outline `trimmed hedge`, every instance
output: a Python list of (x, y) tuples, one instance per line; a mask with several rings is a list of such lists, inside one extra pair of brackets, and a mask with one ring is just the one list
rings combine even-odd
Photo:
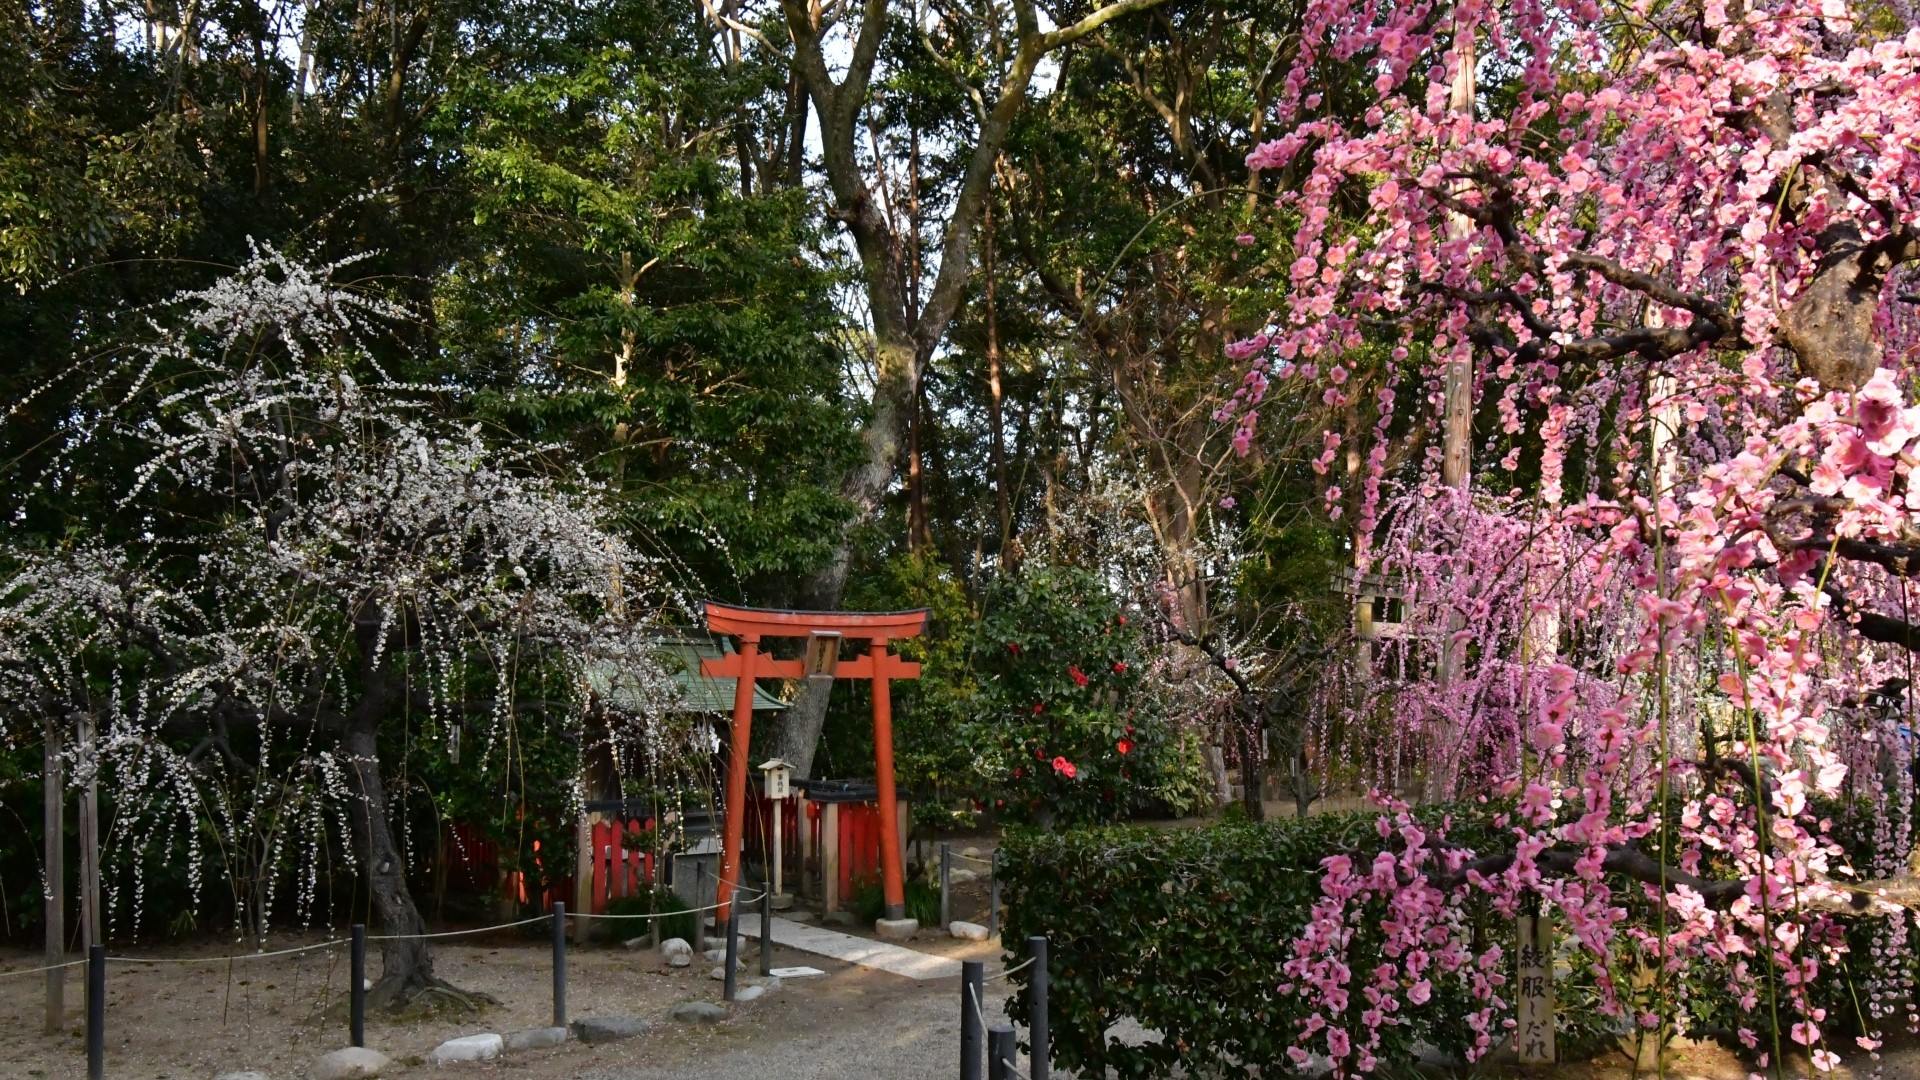
[[(1312, 1006), (1303, 996), (1280, 993), (1283, 966), (1320, 897), (1321, 860), (1340, 853), (1367, 864), (1384, 846), (1375, 811), (1260, 823), (1218, 823), (1191, 829), (1116, 827), (1011, 834), (1001, 846), (1000, 871), (1008, 915), (1003, 937), (1015, 963), (1026, 960), (1026, 937), (1043, 933), (1050, 939), (1050, 1029), (1054, 1064), (1095, 1076), (1159, 1077), (1178, 1069), (1269, 1075), (1292, 1072), (1287, 1054)], [(1860, 1031), (1898, 1026), (1908, 1007), (1903, 995), (1882, 1004), (1896, 1015), (1878, 1023), (1860, 1015), (1872, 976), (1910, 981), (1919, 951), (1909, 946), (1875, 958), (1875, 939), (1887, 926), (1880, 918), (1815, 919), (1816, 935), (1851, 948), (1842, 964), (1824, 964), (1811, 989), (1812, 1004), (1826, 1010), (1825, 1031), (1843, 1053)], [(1601, 961), (1562, 938), (1558, 1020), (1562, 1058), (1584, 1057), (1608, 1048), (1631, 1027), (1598, 1009), (1595, 961), (1631, 981), (1638, 958), (1624, 935), (1614, 956)], [(1676, 1032), (1736, 1046), (1735, 1029), (1752, 1029), (1762, 1049), (1773, 1044), (1770, 1010), (1742, 1006), (1723, 967), (1698, 959), (1669, 993), (1668, 1004), (1679, 1008)], [(1399, 1024), (1383, 1029), (1382, 1061), (1411, 1061), (1416, 1041), (1461, 1058), (1476, 1037), (1465, 1021), (1476, 1007), (1456, 984), (1436, 983), (1430, 1002), (1398, 1011)], [(1355, 921), (1347, 958), (1357, 972), (1386, 961), (1377, 927), (1386, 910), (1376, 901)], [(1501, 842), (1482, 811), (1458, 808), (1447, 830), (1448, 841), (1478, 850), (1496, 850)], [(1512, 921), (1469, 898), (1464, 913), (1473, 940), (1512, 947)], [(1658, 911), (1636, 887), (1614, 894), (1629, 910), (1629, 922), (1654, 933)], [(1162, 1036), (1157, 1041), (1131, 1047), (1106, 1037), (1109, 1027), (1125, 1017)], [(1008, 1015), (1026, 1024), (1026, 971), (1012, 975)], [(1842, 838), (1860, 832), (1862, 825), (1838, 814)], [(1448, 808), (1415, 811), (1430, 828)], [(1794, 1019), (1783, 995), (1780, 1016), (1783, 1028)], [(1364, 1006), (1356, 993), (1351, 1022)]]
[[(1165, 1076), (1175, 1068), (1222, 1067), (1231, 1062), (1284, 1073), (1292, 1070), (1286, 1055), (1309, 1008), (1302, 997), (1280, 994), (1281, 969), (1320, 895), (1321, 859), (1340, 853), (1370, 858), (1383, 846), (1374, 812), (1362, 812), (1257, 823), (1224, 823), (1177, 830), (1123, 827), (1012, 835), (1001, 848), (1001, 873), (1009, 917), (1003, 939), (1023, 961), (1027, 936), (1046, 933), (1050, 941), (1050, 1029), (1054, 1064), (1090, 1075)], [(1457, 1054), (1472, 1043), (1465, 1002), (1436, 996), (1427, 1006), (1404, 1014), (1409, 1023), (1388, 1029), (1395, 1044), (1382, 1049), (1409, 1055), (1416, 1039)], [(1156, 1042), (1129, 1047), (1106, 1037), (1109, 1026), (1127, 1016), (1163, 1036)], [(1008, 1014), (1025, 1024), (1025, 973), (1021, 972)], [(1449, 837), (1470, 844), (1477, 839), (1456, 821)]]

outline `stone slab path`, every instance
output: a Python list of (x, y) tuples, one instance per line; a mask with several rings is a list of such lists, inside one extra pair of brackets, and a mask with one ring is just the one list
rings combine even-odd
[[(958, 978), (963, 968), (960, 961), (850, 935), (823, 927), (799, 923), (776, 917), (771, 920), (774, 944), (917, 980)], [(760, 935), (760, 915), (741, 913), (740, 935), (757, 939)]]

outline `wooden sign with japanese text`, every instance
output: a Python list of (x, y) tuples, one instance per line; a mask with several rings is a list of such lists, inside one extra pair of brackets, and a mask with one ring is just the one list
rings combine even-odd
[(1554, 955), (1552, 921), (1549, 917), (1523, 916), (1517, 920), (1518, 950), (1516, 954), (1517, 1024), (1514, 1037), (1516, 1054), (1521, 1064), (1552, 1064), (1555, 1058), (1553, 981), (1553, 965)]

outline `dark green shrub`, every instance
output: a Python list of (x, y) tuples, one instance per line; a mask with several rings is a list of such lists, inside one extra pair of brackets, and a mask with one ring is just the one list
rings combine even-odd
[[(1020, 960), (1029, 934), (1050, 936), (1051, 1027), (1054, 1064), (1090, 1075), (1157, 1077), (1229, 1061), (1283, 1075), (1292, 1069), (1285, 1053), (1309, 1007), (1301, 997), (1280, 993), (1281, 969), (1320, 895), (1321, 859), (1340, 852), (1369, 860), (1383, 844), (1371, 812), (1257, 823), (1224, 823), (1176, 831), (1121, 827), (1018, 834), (1001, 848), (1001, 872), (1008, 913), (1004, 937)], [(1465, 1002), (1438, 992), (1427, 1006), (1405, 1012), (1406, 1025), (1387, 1029), (1393, 1041), (1384, 1060), (1409, 1060), (1416, 1039), (1459, 1053), (1472, 1043)], [(1160, 1041), (1132, 1048), (1107, 1039), (1106, 1030), (1125, 1016), (1163, 1034)], [(1025, 1023), (1024, 971), (1009, 981), (1020, 984), (1007, 1009)], [(1471, 844), (1474, 830), (1456, 824), (1449, 838)], [(1480, 911), (1488, 935), (1510, 925)], [(1363, 922), (1353, 940), (1364, 951), (1370, 929)]]
[(651, 921), (648, 916), (665, 913), (659, 921), (661, 933), (657, 940), (680, 938), (691, 941), (695, 935), (695, 916), (678, 896), (662, 888), (609, 901), (606, 915), (617, 917), (595, 920), (600, 929), (599, 936), (603, 941), (624, 941), (643, 936), (649, 932)]
[[(904, 895), (907, 916), (920, 922), (923, 927), (937, 926), (939, 921), (939, 895), (937, 885), (917, 878), (905, 882)], [(870, 924), (883, 917), (885, 908), (884, 891), (879, 879), (870, 879), (857, 886), (848, 907), (862, 923)]]

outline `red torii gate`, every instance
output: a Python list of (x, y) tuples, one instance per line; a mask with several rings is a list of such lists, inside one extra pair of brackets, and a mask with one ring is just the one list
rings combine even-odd
[[(817, 612), (736, 607), (708, 601), (703, 604), (709, 631), (736, 636), (740, 642), (735, 654), (701, 661), (701, 674), (711, 677), (731, 677), (737, 679), (727, 782), (722, 869), (718, 883), (716, 922), (723, 925), (731, 919), (731, 901), (740, 872), (754, 683), (754, 678), (861, 678), (873, 680), (873, 719), (886, 919), (905, 919), (903, 871), (897, 820), (891, 723), (890, 679), (918, 679), (921, 667), (887, 651), (890, 640), (920, 636), (927, 624), (928, 610), (879, 613)], [(809, 639), (803, 659), (779, 660), (758, 652), (762, 637), (799, 637)], [(842, 663), (838, 651), (843, 638), (866, 639), (866, 654)]]

